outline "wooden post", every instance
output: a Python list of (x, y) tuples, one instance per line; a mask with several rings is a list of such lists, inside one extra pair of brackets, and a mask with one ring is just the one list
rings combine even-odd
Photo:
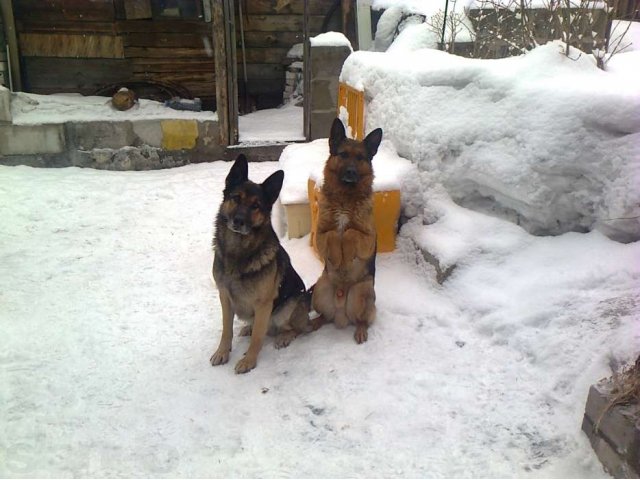
[(310, 38), (309, 16), (308, 1), (304, 0), (303, 23), (303, 88), (304, 92), (303, 101), (303, 134), (308, 142), (311, 138), (310, 124), (311, 112), (310, 96), (311, 82), (310, 47)]
[(10, 65), (10, 71), (11, 83), (13, 91), (22, 91), (22, 85), (17, 37), (12, 5), (12, 0), (0, 0), (0, 7), (6, 30), (5, 32), (9, 53), (8, 61)]
[(235, 29), (233, 0), (217, 0), (212, 3), (212, 23), (215, 60), (216, 88), (216, 101), (221, 145), (232, 145), (238, 142), (238, 110), (237, 87), (237, 73), (235, 39)]

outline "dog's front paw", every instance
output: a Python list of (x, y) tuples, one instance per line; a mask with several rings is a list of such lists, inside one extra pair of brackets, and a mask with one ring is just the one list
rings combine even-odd
[(276, 349), (280, 349), (286, 347), (296, 338), (297, 334), (295, 331), (288, 331), (279, 334), (275, 339), (274, 345)]
[(221, 347), (211, 356), (210, 361), (211, 365), (214, 366), (225, 364), (227, 363), (229, 359), (230, 349)]
[(256, 358), (245, 355), (242, 359), (237, 362), (235, 369), (236, 374), (241, 374), (246, 373), (256, 367), (257, 362)]
[(355, 331), (354, 338), (357, 344), (361, 344), (367, 341), (368, 337), (368, 325), (358, 324)]

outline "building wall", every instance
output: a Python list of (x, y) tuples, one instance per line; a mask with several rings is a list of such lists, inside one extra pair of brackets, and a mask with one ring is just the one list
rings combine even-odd
[[(14, 0), (14, 5), (24, 77), (25, 90), (36, 93), (77, 92), (88, 95), (107, 85), (135, 81), (155, 81), (180, 85), (193, 95), (202, 98), (206, 107), (215, 109), (215, 76), (211, 24), (206, 2), (218, 0), (62, 0)], [(303, 0), (236, 0), (236, 9), (241, 1), (244, 8), (242, 16), (249, 92), (259, 108), (271, 107), (277, 97), (281, 101), (284, 88), (284, 73), (289, 61), (286, 54), (294, 44), (302, 41), (304, 4)], [(319, 33), (326, 15), (335, 0), (308, 0), (311, 15), (310, 22), (312, 34)], [(238, 75), (243, 89), (244, 81), (239, 16), (235, 16), (238, 45)], [(340, 27), (339, 9), (329, 23), (330, 28)]]

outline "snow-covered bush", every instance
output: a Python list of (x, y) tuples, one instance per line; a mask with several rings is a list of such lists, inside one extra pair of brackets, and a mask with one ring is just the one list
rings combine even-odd
[[(565, 45), (565, 56), (572, 57), (571, 47), (593, 54), (599, 68), (603, 69), (610, 58), (620, 51), (629, 28), (614, 20), (620, 17), (619, 0), (614, 0), (611, 5), (601, 0), (456, 0), (425, 2), (421, 6), (411, 0), (374, 0), (374, 8), (384, 9), (376, 35), (376, 51), (385, 51), (409, 23), (424, 22), (439, 40), (431, 47), (475, 58), (499, 58), (521, 54), (552, 40), (562, 40)], [(623, 18), (634, 18), (637, 13), (637, 8)]]

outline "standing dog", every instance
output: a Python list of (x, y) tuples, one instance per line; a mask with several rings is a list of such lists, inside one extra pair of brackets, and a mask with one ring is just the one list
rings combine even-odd
[(298, 334), (310, 331), (309, 318), (309, 296), (305, 291), (304, 283), (291, 264), (289, 256), (280, 243), (271, 224), (271, 209), (281, 190), (284, 174), (282, 170), (277, 171), (260, 184), (248, 180), (248, 164), (244, 155), (239, 155), (226, 178), (223, 200), (215, 221), (213, 276), (219, 292), (222, 311), (223, 329), (219, 347), (209, 360), (213, 366), (227, 363), (232, 348), (233, 324), (234, 314), (249, 323), (240, 332), (240, 336), (251, 336), (250, 345), (244, 356), (235, 366), (236, 373), (245, 373), (254, 368), (266, 334), (276, 335), (275, 348), (285, 348)]
[(343, 328), (349, 323), (354, 323), (356, 327), (354, 338), (357, 343), (366, 342), (368, 335), (368, 328), (374, 320), (376, 311), (374, 286), (376, 247), (376, 230), (374, 222), (372, 189), (373, 177), (372, 160), (377, 151), (382, 138), (382, 130), (378, 128), (370, 133), (362, 142), (348, 139), (342, 122), (336, 118), (332, 124), (329, 142), (330, 154), (324, 169), (324, 181), (321, 192), (317, 230), (317, 246), (321, 257), (325, 264), (324, 271), (313, 289), (312, 306), (322, 316), (314, 322), (317, 329), (323, 322), (334, 322), (337, 327)]

